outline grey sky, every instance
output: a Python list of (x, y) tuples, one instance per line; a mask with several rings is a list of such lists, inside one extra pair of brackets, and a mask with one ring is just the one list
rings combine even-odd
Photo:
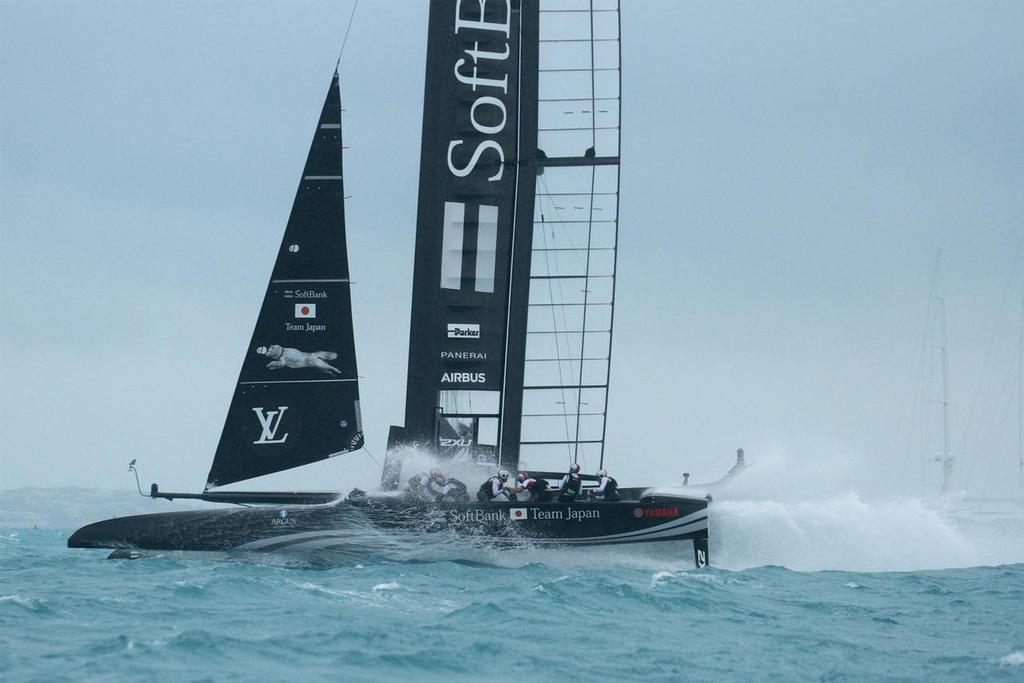
[[(688, 469), (704, 479), (728, 467), (733, 448), (743, 445), (752, 456), (786, 449), (795, 463), (848, 456), (865, 479), (882, 479), (889, 490), (918, 488), (920, 437), (914, 432), (920, 349), (931, 262), (937, 248), (948, 247), (945, 277), (950, 332), (954, 449), (967, 448), (958, 483), (966, 485), (969, 460), (981, 456), (968, 484), (973, 492), (1008, 493), (1014, 489), (1016, 448), (1015, 345), (1024, 281), (1019, 259), (1024, 233), (1024, 5), (1017, 3), (692, 3), (643, 1), (623, 6), (623, 153), (619, 275), (608, 431), (608, 463), (625, 483), (655, 482)], [(61, 3), (0, 1), (0, 383), (0, 488), (34, 485), (124, 486), (126, 461), (138, 457), (145, 476), (167, 488), (197, 489), (204, 481), (350, 12), (351, 3)], [(388, 425), (402, 422), (422, 104), (426, 3), (361, 1), (342, 64), (348, 224), (364, 419), (370, 450), (381, 459)], [(277, 476), (277, 484), (322, 488), (372, 484), (378, 468), (362, 453)]]

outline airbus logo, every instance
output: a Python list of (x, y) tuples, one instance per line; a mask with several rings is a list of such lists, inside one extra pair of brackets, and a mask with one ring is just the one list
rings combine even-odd
[(445, 372), (441, 378), (442, 383), (486, 383), (486, 373), (480, 372), (471, 373), (469, 372)]
[(285, 433), (279, 438), (277, 438), (277, 433), (280, 427), (283, 416), (288, 407), (286, 406), (280, 406), (275, 410), (267, 410), (261, 407), (254, 408), (252, 409), (258, 418), (261, 429), (260, 437), (252, 443), (257, 445), (285, 443), (289, 433)]

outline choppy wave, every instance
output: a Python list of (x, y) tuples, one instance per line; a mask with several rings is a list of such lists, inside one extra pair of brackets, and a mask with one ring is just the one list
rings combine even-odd
[[(694, 571), (673, 558), (612, 557), (594, 553), (527, 554), (512, 561), (398, 561), (376, 557), (330, 568), (247, 562), (212, 562), (168, 555), (138, 560), (106, 561), (102, 551), (68, 550), (59, 532), (22, 530), (17, 543), (0, 543), (0, 676), (5, 682), (37, 679), (259, 680), (301, 677), (352, 680), (520, 680), (524, 662), (547, 677), (577, 679), (614, 677), (629, 680), (972, 679), (1017, 680), (1024, 664), (1024, 632), (1017, 612), (1024, 601), (1024, 565), (900, 572), (794, 571), (778, 566)], [(859, 538), (872, 547), (878, 537), (868, 532), (843, 532), (838, 511), (833, 521), (808, 522), (803, 515), (832, 504), (827, 501), (777, 510), (747, 500), (723, 503), (720, 534), (757, 512), (792, 518), (793, 535), (814, 541), (816, 534), (846, 533), (823, 564), (844, 564), (858, 555), (854, 547), (845, 555), (838, 548)], [(871, 521), (924, 517), (937, 538), (963, 529), (926, 504), (892, 502), (892, 509), (841, 496), (839, 511), (861, 510)], [(745, 550), (731, 550), (737, 563), (783, 559), (797, 565), (811, 565), (811, 554), (796, 545), (758, 549), (753, 525), (746, 524)], [(954, 555), (932, 554), (923, 561), (940, 564), (950, 557), (973, 561), (978, 547), (954, 544)]]

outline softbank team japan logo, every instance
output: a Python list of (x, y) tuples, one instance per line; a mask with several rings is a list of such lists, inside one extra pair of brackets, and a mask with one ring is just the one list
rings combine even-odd
[(528, 520), (527, 508), (509, 508), (510, 520), (520, 521)]
[(447, 337), (458, 339), (480, 339), (480, 325), (471, 323), (447, 323)]
[(298, 319), (305, 318), (316, 318), (316, 304), (312, 303), (302, 303), (300, 304), (295, 304), (295, 310), (294, 317)]
[(288, 433), (284, 433), (279, 439), (277, 433), (280, 427), (287, 406), (280, 406), (275, 410), (267, 410), (261, 407), (252, 409), (258, 418), (261, 429), (261, 435), (253, 444), (259, 445), (284, 443), (288, 437)]

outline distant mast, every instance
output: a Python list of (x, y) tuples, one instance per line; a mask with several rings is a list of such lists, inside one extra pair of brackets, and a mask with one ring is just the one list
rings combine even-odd
[(940, 362), (941, 398), (935, 398), (929, 390), (931, 382), (926, 385), (923, 397), (924, 403), (941, 405), (943, 438), (942, 451), (934, 456), (933, 460), (942, 464), (943, 477), (940, 492), (947, 493), (951, 490), (954, 459), (950, 446), (949, 411), (948, 369), (945, 299), (940, 288), (942, 249), (936, 253), (931, 288), (929, 295), (928, 316), (926, 323), (925, 346), (927, 351), (938, 353)]
[(1018, 470), (1019, 490), (1022, 497), (1024, 497), (1024, 301), (1022, 301), (1020, 325), (1020, 332), (1018, 352)]

